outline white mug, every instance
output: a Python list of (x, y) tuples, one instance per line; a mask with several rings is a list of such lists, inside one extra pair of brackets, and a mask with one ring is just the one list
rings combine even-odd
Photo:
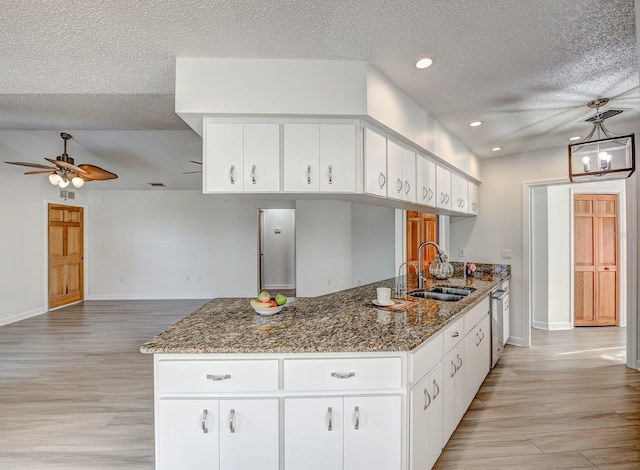
[(383, 304), (388, 304), (390, 301), (391, 293), (391, 289), (386, 287), (380, 287), (376, 289), (377, 293), (377, 299), (378, 303)]

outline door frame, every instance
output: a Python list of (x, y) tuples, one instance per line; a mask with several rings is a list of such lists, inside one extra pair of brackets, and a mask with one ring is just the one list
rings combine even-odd
[[(637, 184), (638, 172), (631, 177), (626, 179), (625, 189), (626, 207), (624, 212), (627, 233), (626, 240), (627, 259), (626, 274), (627, 293), (626, 304), (619, 306), (625, 308), (626, 324), (626, 366), (636, 370), (640, 369), (640, 364), (638, 360), (638, 297), (637, 293), (638, 283), (638, 251), (640, 240), (638, 236), (638, 217)], [(534, 187), (564, 184), (570, 184), (566, 177), (546, 180), (534, 181), (523, 181), (522, 186), (523, 218), (523, 278), (525, 313), (523, 347), (531, 347), (532, 307), (532, 287), (531, 218), (531, 191)], [(573, 274), (570, 281), (573, 285)], [(570, 307), (573, 309), (573, 299)], [(571, 297), (573, 297), (573, 286), (572, 288)], [(617, 214), (622, 215), (620, 209)]]
[(75, 207), (81, 207), (83, 211), (83, 279), (82, 296), (84, 300), (88, 300), (87, 296), (88, 274), (88, 249), (87, 224), (89, 208), (87, 204), (75, 201), (61, 200), (45, 198), (43, 206), (44, 230), (43, 245), (44, 243), (44, 261), (43, 265), (44, 273), (44, 290), (45, 311), (54, 311), (72, 304), (69, 304), (51, 309), (49, 307), (49, 232), (48, 234), (49, 226), (48, 205), (51, 204)]

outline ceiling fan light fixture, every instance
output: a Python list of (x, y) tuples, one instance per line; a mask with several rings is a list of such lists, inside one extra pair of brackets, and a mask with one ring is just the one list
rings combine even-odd
[(58, 185), (59, 183), (62, 179), (57, 173), (51, 173), (48, 178), (49, 178), (50, 183), (53, 185)]
[(61, 179), (58, 184), (59, 187), (63, 189), (65, 188), (69, 185), (70, 181), (66, 178), (61, 178)]
[(71, 182), (75, 188), (80, 188), (84, 185), (85, 181), (81, 177), (77, 176), (76, 176), (71, 179)]

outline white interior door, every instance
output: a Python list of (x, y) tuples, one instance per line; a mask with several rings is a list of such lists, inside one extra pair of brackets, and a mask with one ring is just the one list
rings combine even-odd
[(261, 290), (274, 291), (295, 289), (295, 209), (262, 209), (261, 240)]

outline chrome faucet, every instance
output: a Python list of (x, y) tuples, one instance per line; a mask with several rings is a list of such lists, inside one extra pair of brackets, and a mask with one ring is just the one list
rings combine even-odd
[[(420, 244), (418, 248), (417, 254), (418, 258), (418, 266), (420, 267), (422, 264), (422, 250), (425, 246), (430, 245), (436, 248), (436, 259), (442, 262), (445, 255), (444, 251), (440, 249), (440, 247), (434, 242), (429, 241), (425, 241)], [(424, 286), (424, 281), (426, 277), (421, 269), (418, 269), (418, 288), (422, 289)]]
[(413, 267), (417, 276), (419, 277), (418, 267), (415, 263), (411, 262), (403, 262), (399, 267), (398, 272), (398, 276), (396, 280), (395, 292), (396, 296), (400, 296), (403, 294), (403, 290), (405, 291), (407, 290), (407, 280), (405, 275), (404, 288), (403, 289), (401, 281), (400, 282), (402, 267), (407, 265), (406, 271), (406, 275), (408, 275), (408, 267), (411, 266)]

